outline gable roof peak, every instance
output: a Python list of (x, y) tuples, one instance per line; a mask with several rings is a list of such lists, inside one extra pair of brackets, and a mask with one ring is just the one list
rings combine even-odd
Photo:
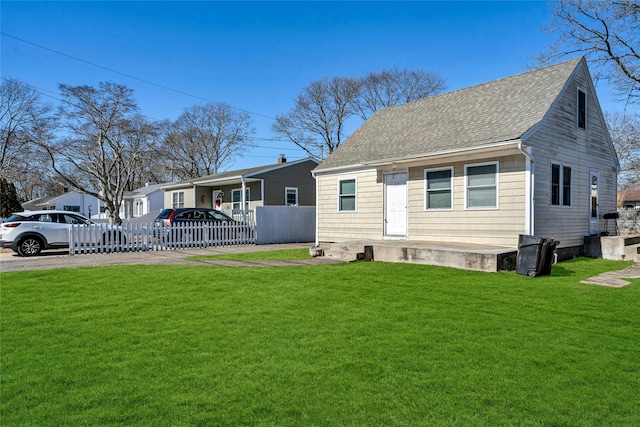
[(524, 72), (500, 79), (377, 111), (340, 146), (317, 167), (315, 171), (361, 165), (393, 159), (413, 158), (431, 154), (466, 150), (518, 140), (543, 119), (584, 58), (576, 58), (553, 65)]

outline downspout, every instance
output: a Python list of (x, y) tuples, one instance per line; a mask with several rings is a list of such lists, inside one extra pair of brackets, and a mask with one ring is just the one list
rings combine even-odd
[(534, 223), (534, 202), (535, 162), (531, 153), (524, 149), (522, 141), (518, 142), (518, 149), (526, 158), (526, 164), (525, 168), (526, 172), (526, 185), (525, 204), (525, 234), (533, 235), (535, 230)]
[(319, 215), (318, 192), (318, 178), (315, 174), (311, 173), (315, 181), (315, 210), (316, 208), (315, 217), (315, 247), (319, 247)]

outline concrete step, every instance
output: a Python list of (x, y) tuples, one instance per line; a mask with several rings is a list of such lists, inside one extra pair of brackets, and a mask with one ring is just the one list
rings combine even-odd
[(343, 261), (353, 261), (357, 260), (357, 254), (363, 250), (362, 244), (360, 244), (349, 242), (330, 243), (330, 247), (324, 250), (324, 256), (327, 257), (337, 259)]
[[(638, 262), (640, 262), (640, 254), (638, 253), (640, 245), (640, 236), (603, 236), (601, 237), (595, 237), (595, 239), (599, 239), (598, 243), (600, 252), (600, 256), (596, 253), (596, 257), (601, 257), (605, 259), (616, 260), (628, 260)], [(588, 256), (592, 255), (586, 254)]]
[(371, 246), (366, 246), (361, 243), (349, 242), (342, 242), (338, 243), (332, 243), (329, 248), (324, 250), (324, 256), (344, 261), (369, 260), (369, 261), (373, 259), (373, 250)]
[(625, 246), (624, 249), (624, 259), (629, 261), (640, 262), (640, 242), (639, 244), (629, 245)]

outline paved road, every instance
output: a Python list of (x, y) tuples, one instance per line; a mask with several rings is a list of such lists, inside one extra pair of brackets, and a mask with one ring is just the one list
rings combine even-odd
[(312, 243), (302, 244), (250, 245), (245, 246), (200, 248), (160, 251), (114, 253), (79, 255), (70, 256), (66, 250), (61, 251), (57, 250), (45, 251), (34, 257), (21, 257), (11, 251), (3, 251), (0, 255), (0, 272), (8, 272), (49, 269), (131, 264), (160, 265), (198, 264), (221, 265), (235, 266), (239, 265), (262, 266), (273, 266), (316, 265), (320, 264), (335, 263), (336, 261), (322, 257), (301, 261), (273, 262), (244, 262), (222, 261), (187, 261), (186, 258), (190, 256), (212, 255), (243, 252), (249, 252), (301, 248), (310, 248)]

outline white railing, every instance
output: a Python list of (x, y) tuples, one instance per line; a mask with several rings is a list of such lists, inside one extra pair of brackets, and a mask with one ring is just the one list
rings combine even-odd
[(186, 248), (199, 248), (215, 246), (234, 246), (255, 244), (256, 238), (255, 225), (240, 223), (189, 222), (191, 223), (177, 223), (169, 227), (155, 227), (153, 223), (149, 224), (133, 223), (120, 225), (102, 224), (73, 224), (69, 231), (69, 255), (81, 254), (132, 251), (167, 250)]
[(247, 211), (239, 210), (226, 210), (222, 211), (236, 221), (239, 221), (248, 224), (256, 224), (256, 219), (255, 210), (245, 210)]

